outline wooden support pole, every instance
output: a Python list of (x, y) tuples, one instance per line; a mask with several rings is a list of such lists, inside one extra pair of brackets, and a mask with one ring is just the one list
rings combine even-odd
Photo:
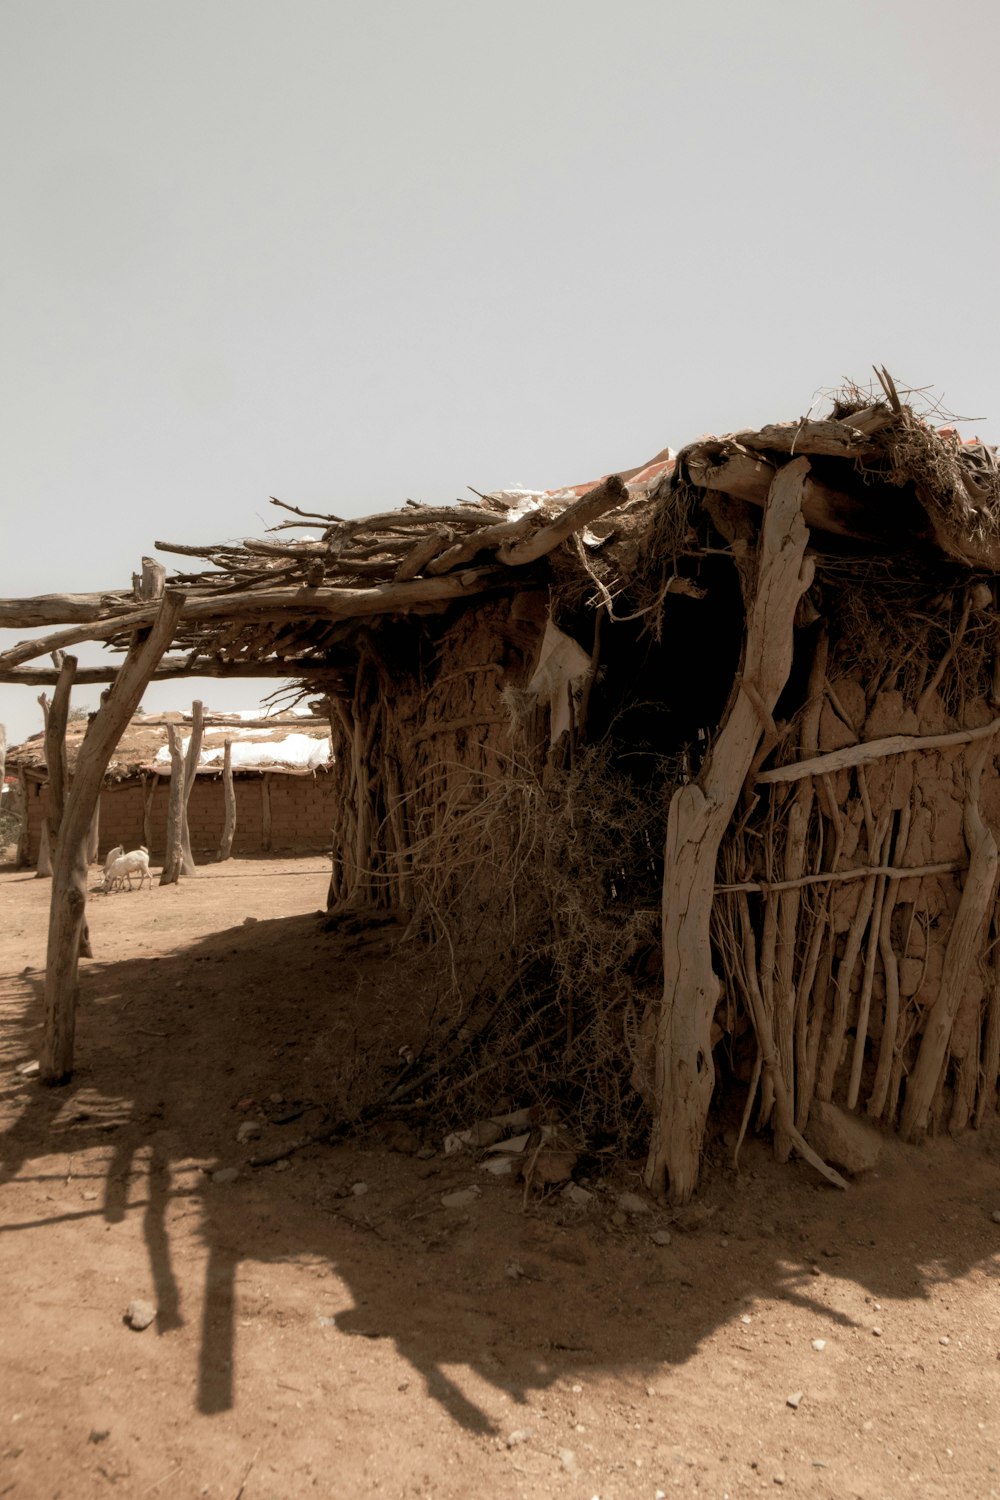
[(198, 875), (192, 852), (188, 816), (188, 807), (196, 777), (202, 745), (204, 716), (202, 701), (196, 700), (192, 706), (192, 727), (185, 761), (181, 832), (181, 862), (180, 875), (193, 876)]
[(24, 766), (20, 765), (18, 769), (18, 782), (21, 807), (21, 822), (15, 859), (15, 868), (20, 869), (25, 868), (29, 861), (29, 823), (28, 790), (27, 778)]
[(223, 783), (225, 807), (224, 827), (217, 857), (217, 862), (224, 862), (231, 857), (232, 846), (236, 825), (236, 801), (232, 769), (232, 740), (228, 738), (224, 741)]
[[(688, 1201), (696, 1188), (707, 1115), (714, 1084), (711, 1026), (720, 986), (711, 964), (710, 923), (718, 852), (763, 733), (758, 705), (737, 685), (715, 745), (706, 760), (699, 782), (682, 786), (671, 800), (666, 838), (662, 909), (664, 996), (656, 1037), (656, 1104), (645, 1174), (646, 1185), (680, 1203)], [(812, 580), (814, 564), (805, 558), (807, 531), (801, 512), (802, 489), (810, 466), (798, 458), (777, 473), (768, 494), (758, 546), (755, 594), (749, 604), (742, 679), (750, 682), (771, 715), (791, 667), (795, 609)]]
[(112, 753), (138, 705), (154, 668), (171, 642), (183, 602), (183, 594), (169, 589), (165, 594), (155, 621), (145, 638), (132, 644), (115, 681), (95, 716), (78, 754), (74, 778), (67, 797), (53, 874), (45, 983), (45, 1013), (39, 1079), (50, 1086), (64, 1082), (71, 1076), (73, 1064), (79, 946), (85, 918), (87, 878), (86, 842), (95, 803)]
[(161, 886), (178, 882), (181, 871), (181, 851), (183, 824), (184, 765), (177, 726), (169, 723), (167, 729), (171, 766), (166, 826), (164, 859), (159, 882)]
[(143, 793), (143, 845), (148, 851), (152, 851), (153, 845), (153, 806), (157, 781), (157, 776), (143, 773), (142, 777)]

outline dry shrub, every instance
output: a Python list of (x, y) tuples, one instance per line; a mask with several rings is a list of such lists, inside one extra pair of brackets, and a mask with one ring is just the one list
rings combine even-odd
[(412, 851), (413, 913), (383, 988), (410, 996), (413, 1059), (408, 1072), (389, 1094), (402, 1108), (420, 1107), (448, 1129), (514, 1105), (538, 1104), (554, 1111), (573, 1129), (581, 1144), (614, 1141), (626, 1153), (636, 1148), (647, 1127), (646, 1109), (630, 1082), (644, 1001), (659, 992), (658, 944), (662, 835), (675, 766), (659, 762), (643, 787), (614, 767), (607, 745), (579, 751), (571, 767), (538, 774), (527, 761), (510, 764), (505, 775), (471, 788), (465, 767), (463, 805), (441, 819)]

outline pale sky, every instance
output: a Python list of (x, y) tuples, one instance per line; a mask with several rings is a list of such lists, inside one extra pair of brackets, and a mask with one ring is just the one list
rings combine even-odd
[[(540, 487), (583, 481), (702, 434), (802, 415), (819, 391), (885, 363), (901, 383), (930, 386), (985, 439), (1000, 439), (997, 67), (1000, 15), (996, 0), (839, 0), (600, 0), (266, 0), (8, 0), (0, 6), (0, 210), (4, 218), (0, 288), (0, 597), (124, 587), (155, 538), (198, 544), (259, 534), (279, 517), (266, 496), (346, 515), (517, 483)], [(146, 707), (252, 705), (255, 685), (189, 681), (150, 687)], [(12, 744), (41, 726), (34, 690), (0, 686), (0, 715)], [(73, 701), (92, 706), (101, 690), (83, 687)], [(0, 632), (3, 647), (26, 632)]]

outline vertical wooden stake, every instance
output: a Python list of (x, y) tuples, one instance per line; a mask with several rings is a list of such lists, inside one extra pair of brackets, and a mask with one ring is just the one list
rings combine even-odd
[(184, 768), (181, 834), (181, 853), (180, 874), (184, 876), (194, 876), (198, 873), (192, 853), (187, 809), (195, 782), (200, 757), (203, 735), (203, 704), (199, 699), (192, 703), (192, 728)]
[(29, 861), (29, 843), (30, 837), (29, 826), (28, 787), (27, 777), (24, 766), (20, 765), (18, 769), (18, 782), (21, 807), (21, 823), (15, 859), (15, 868), (20, 869), (25, 868)]
[(224, 743), (223, 782), (225, 805), (225, 814), (224, 827), (217, 857), (219, 863), (230, 859), (236, 824), (236, 802), (232, 768), (232, 741), (228, 737)]
[(153, 845), (153, 821), (152, 816), (157, 780), (156, 776), (143, 773), (142, 777), (143, 795), (143, 844), (148, 851), (152, 851)]
[(104, 697), (78, 755), (74, 779), (67, 798), (54, 865), (45, 980), (45, 1014), (39, 1078), (49, 1086), (65, 1082), (72, 1074), (78, 982), (77, 974), (80, 939), (84, 927), (87, 881), (86, 842), (94, 807), (111, 756), (175, 630), (184, 599), (183, 593), (167, 590), (154, 624), (142, 640), (134, 640), (109, 692)]
[(752, 685), (752, 694), (737, 683), (718, 736), (697, 782), (682, 786), (671, 800), (666, 834), (662, 910), (664, 996), (656, 1037), (656, 1103), (645, 1175), (647, 1186), (656, 1191), (668, 1190), (673, 1202), (688, 1202), (697, 1185), (707, 1114), (714, 1086), (711, 1027), (720, 985), (711, 965), (710, 926), (718, 851), (763, 733), (760, 705), (770, 714), (787, 679), (792, 660), (794, 617), (798, 601), (813, 579), (813, 563), (804, 557), (808, 535), (801, 511), (802, 490), (810, 465), (798, 458), (780, 470), (771, 484), (759, 537), (754, 597), (749, 601), (741, 680)]
[(168, 742), (171, 760), (171, 774), (169, 786), (164, 858), (159, 882), (161, 886), (179, 881), (181, 870), (181, 848), (183, 821), (184, 767), (177, 725), (167, 724)]

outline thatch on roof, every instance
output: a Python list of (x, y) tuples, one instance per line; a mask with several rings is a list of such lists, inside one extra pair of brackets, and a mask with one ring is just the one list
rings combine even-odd
[[(701, 440), (646, 470), (553, 494), (494, 494), (452, 507), (410, 507), (355, 521), (310, 516), (317, 539), (169, 548), (213, 565), (167, 580), (186, 593), (174, 642), (189, 670), (284, 672), (328, 693), (340, 792), (330, 910), (383, 906), (406, 914), (417, 972), (438, 995), (422, 1042), (424, 1103), (459, 1104), (469, 1089), (559, 1099), (584, 1135), (634, 1139), (654, 1119), (649, 1180), (684, 1198), (693, 1188), (715, 1079), (723, 1108), (735, 1090), (746, 1124), (772, 1129), (779, 1157), (808, 1147), (817, 1104), (842, 1106), (909, 1135), (980, 1122), (995, 1110), (1000, 1059), (1000, 976), (994, 919), (1000, 813), (996, 750), (1000, 702), (1000, 475), (994, 450), (924, 421), (881, 375), (882, 392), (843, 391), (827, 415)], [(43, 652), (94, 637), (121, 649), (156, 609), (135, 593), (0, 603), (0, 624), (78, 624), (0, 655), (6, 681)]]

